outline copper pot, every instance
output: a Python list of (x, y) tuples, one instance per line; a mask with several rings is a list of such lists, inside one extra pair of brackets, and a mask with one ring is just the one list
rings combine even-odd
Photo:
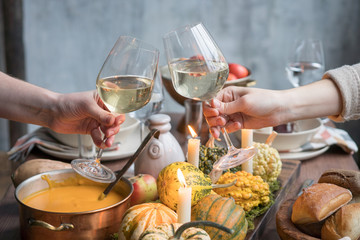
[(112, 233), (117, 233), (120, 227), (122, 218), (125, 212), (130, 206), (130, 197), (133, 191), (132, 185), (126, 178), (122, 178), (116, 185), (112, 191), (118, 191), (125, 199), (115, 204), (105, 208), (84, 212), (64, 213), (44, 211), (27, 206), (21, 201), (31, 194), (48, 188), (48, 183), (40, 177), (45, 174), (49, 176), (50, 180), (62, 181), (75, 178), (82, 183), (98, 185), (104, 186), (104, 190), (107, 185), (102, 183), (97, 183), (84, 178), (77, 174), (71, 169), (63, 169), (40, 174), (32, 177), (24, 181), (16, 188), (15, 197), (19, 204), (20, 214), (20, 226), (22, 239), (49, 239), (53, 240), (80, 239), (109, 239)]

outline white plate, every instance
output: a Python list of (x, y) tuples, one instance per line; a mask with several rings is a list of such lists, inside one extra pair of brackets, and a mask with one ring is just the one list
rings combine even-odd
[[(124, 158), (129, 157), (134, 154), (137, 149), (140, 145), (140, 138), (138, 135), (130, 137), (122, 144), (120, 144), (118, 150), (110, 151), (104, 151), (101, 160), (105, 161), (118, 160)], [(71, 160), (75, 159), (79, 157), (79, 153), (78, 150), (76, 150), (66, 151), (66, 152), (49, 149), (40, 145), (37, 145), (38, 148), (45, 153), (55, 157), (67, 160)]]
[(325, 152), (329, 149), (329, 146), (327, 146), (318, 150), (310, 151), (299, 152), (293, 153), (279, 153), (281, 159), (294, 160), (306, 160), (317, 156), (320, 155)]

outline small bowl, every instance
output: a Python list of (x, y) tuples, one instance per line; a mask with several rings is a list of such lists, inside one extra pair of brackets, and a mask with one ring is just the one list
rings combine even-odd
[(224, 85), (224, 87), (229, 86), (248, 86), (246, 87), (255, 85), (256, 81), (251, 79), (252, 77), (251, 73), (252, 74), (251, 70), (247, 67), (243, 66), (248, 70), (248, 75), (245, 77), (238, 79), (231, 80), (227, 80)]
[[(131, 117), (127, 114), (126, 113), (126, 118), (124, 122), (122, 123), (120, 127), (120, 131), (118, 133), (115, 137), (114, 143), (119, 142), (125, 142), (128, 137), (132, 134), (134, 134), (139, 135), (138, 130), (140, 122), (136, 119)], [(78, 147), (79, 144), (78, 139), (78, 134), (66, 134), (58, 133), (50, 129), (49, 128), (49, 133), (57, 140), (62, 143), (66, 145), (74, 147)], [(82, 144), (85, 146), (91, 146), (93, 142), (91, 136), (89, 135), (85, 135), (82, 139)]]
[[(161, 77), (162, 75), (163, 84), (165, 87), (170, 96), (179, 104), (184, 106), (184, 101), (188, 98), (181, 96), (183, 95), (178, 94), (174, 88), (171, 78), (171, 76), (167, 65), (160, 67)], [(256, 81), (251, 79), (251, 70), (247, 68), (249, 72), (249, 75), (243, 78), (227, 81), (225, 82), (224, 87), (229, 86), (251, 86), (255, 85)]]
[[(275, 148), (279, 151), (284, 151), (298, 148), (311, 140), (314, 136), (320, 129), (322, 125), (321, 119), (311, 119), (301, 120), (295, 121), (295, 131), (290, 133), (278, 133), (271, 146)], [(270, 133), (263, 129), (253, 130), (253, 138), (255, 142), (265, 143)]]

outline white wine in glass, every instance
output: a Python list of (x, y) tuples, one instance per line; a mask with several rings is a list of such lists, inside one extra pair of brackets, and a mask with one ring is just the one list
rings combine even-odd
[(169, 63), (169, 69), (172, 76), (174, 88), (179, 94), (185, 97), (190, 98), (197, 100), (205, 101), (215, 97), (217, 93), (223, 86), (227, 78), (229, 71), (227, 62), (208, 62), (204, 60), (198, 59), (189, 59), (187, 60), (177, 60)]
[[(195, 100), (206, 101), (215, 97), (217, 93), (221, 90), (227, 79), (229, 68), (225, 59), (219, 48), (207, 30), (201, 22), (197, 24), (190, 25), (177, 29), (166, 34), (163, 38), (168, 65), (173, 85), (177, 93), (185, 97), (190, 98)], [(236, 166), (250, 159), (255, 155), (256, 149), (252, 148), (242, 149), (238, 149), (234, 147), (225, 129), (223, 128), (223, 135), (228, 148), (228, 153), (219, 160), (214, 166), (222, 170)]]
[[(156, 71), (158, 66), (159, 52), (156, 48), (136, 38), (128, 36), (120, 36), (106, 59), (97, 77), (96, 84), (99, 96), (110, 111), (117, 113), (128, 113), (139, 109), (145, 105), (150, 101)], [(74, 159), (71, 163), (74, 170), (83, 176), (95, 181), (102, 182), (113, 182), (116, 178), (115, 173), (108, 168), (99, 163), (104, 149), (99, 149), (96, 159)]]
[(157, 73), (154, 81), (154, 85), (151, 93), (151, 97), (149, 102), (143, 107), (132, 113), (131, 115), (140, 121), (140, 141), (143, 141), (145, 128), (145, 124), (148, 118), (152, 115), (160, 112), (163, 106), (164, 96), (164, 90), (160, 71), (158, 68)]

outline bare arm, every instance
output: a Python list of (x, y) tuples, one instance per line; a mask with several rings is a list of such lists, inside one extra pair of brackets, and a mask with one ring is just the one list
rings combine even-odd
[[(242, 128), (255, 129), (269, 126), (273, 126), (299, 119), (319, 117), (333, 115), (340, 115), (342, 108), (342, 102), (340, 93), (333, 81), (325, 79), (306, 86), (285, 90), (270, 90), (254, 88), (228, 87), (222, 90), (217, 97), (210, 102), (211, 105), (204, 104), (204, 114), (211, 128), (212, 133), (215, 137), (219, 137), (219, 126), (226, 126), (227, 130), (231, 132), (238, 130)], [(225, 120), (223, 115), (227, 116)]]
[(48, 126), (48, 113), (50, 113), (52, 108), (60, 95), (50, 91), (20, 80), (11, 77), (1, 72), (0, 73), (0, 102), (2, 103), (0, 106), (0, 117), (16, 121), (44, 126)]
[[(95, 91), (83, 92), (67, 94), (59, 94), (14, 78), (0, 72), (0, 103), (0, 117), (20, 122), (29, 123), (51, 128), (55, 131), (62, 133), (69, 133), (90, 134), (97, 146), (102, 147), (111, 146), (114, 138), (113, 135), (119, 131), (120, 125), (125, 119), (124, 115), (110, 113), (99, 98)], [(102, 146), (102, 135), (102, 131), (108, 139)]]

